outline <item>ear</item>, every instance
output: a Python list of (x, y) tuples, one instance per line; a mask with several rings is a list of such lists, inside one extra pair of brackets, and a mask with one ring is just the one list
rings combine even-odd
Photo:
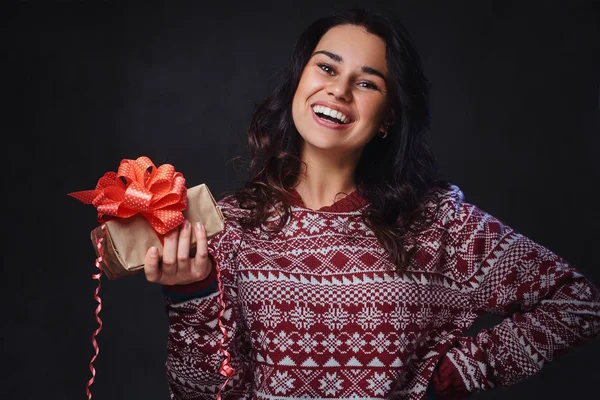
[(391, 109), (388, 114), (386, 118), (384, 120), (384, 124), (388, 126), (390, 126), (394, 124), (396, 122), (395, 113), (393, 109)]
[(385, 132), (387, 133), (389, 127), (395, 123), (395, 114), (393, 110), (390, 110), (387, 116), (385, 117), (381, 127), (380, 132)]

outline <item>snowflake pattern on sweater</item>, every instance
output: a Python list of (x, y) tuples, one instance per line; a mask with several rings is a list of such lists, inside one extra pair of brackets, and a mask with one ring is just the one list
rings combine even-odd
[[(445, 190), (439, 189), (439, 206), (428, 204), (427, 210), (436, 210), (433, 225), (415, 236), (416, 253), (405, 273), (397, 272), (361, 214), (366, 203), (356, 191), (329, 207), (311, 211), (299, 201), (292, 204), (290, 220), (279, 234), (267, 234), (259, 229), (243, 232), (237, 222), (244, 214), (230, 197), (218, 202), (226, 218), (226, 229), (209, 241), (209, 250), (221, 274), (226, 307), (222, 320), (229, 334), (224, 343), (236, 372), (221, 392), (223, 399), (283, 400), (294, 399), (423, 399), (431, 380), (440, 398), (461, 398), (467, 393), (515, 383), (536, 373), (559, 352), (598, 335), (600, 328), (600, 298), (597, 288), (565, 261), (465, 200), (460, 188), (453, 186)], [(225, 380), (218, 372), (223, 356), (218, 352), (222, 334), (217, 319), (220, 309), (218, 292), (178, 303), (167, 297), (170, 326), (168, 346), (167, 373), (172, 399), (215, 399)], [(484, 311), (506, 317), (499, 325), (470, 337), (461, 336)]]

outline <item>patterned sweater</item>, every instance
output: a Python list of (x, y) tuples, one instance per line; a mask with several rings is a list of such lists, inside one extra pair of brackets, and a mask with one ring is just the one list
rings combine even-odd
[[(186, 286), (165, 288), (170, 325), (168, 345), (167, 374), (172, 399), (215, 399), (219, 390), (223, 400), (352, 399), (423, 399), (431, 381), (439, 398), (463, 398), (468, 393), (515, 383), (534, 374), (563, 350), (598, 336), (600, 329), (600, 296), (596, 287), (561, 258), (466, 201), (458, 186), (439, 190), (439, 208), (432, 201), (426, 205), (435, 218), (434, 223), (415, 237), (416, 252), (404, 274), (397, 272), (371, 229), (366, 226), (360, 212), (367, 203), (356, 191), (331, 206), (316, 210), (306, 208), (297, 194), (293, 199), (291, 218), (279, 234), (267, 234), (259, 229), (242, 232), (238, 222), (243, 213), (230, 197), (218, 202), (226, 218), (226, 229), (209, 241), (209, 250), (221, 275), (224, 310), (212, 279)], [(506, 317), (502, 322), (471, 337), (461, 336), (484, 311)], [(223, 356), (219, 351), (222, 338), (235, 372), (224, 388), (225, 377), (218, 373)], [(219, 318), (229, 335), (224, 339), (219, 325)], [(187, 299), (180, 297), (205, 289)]]

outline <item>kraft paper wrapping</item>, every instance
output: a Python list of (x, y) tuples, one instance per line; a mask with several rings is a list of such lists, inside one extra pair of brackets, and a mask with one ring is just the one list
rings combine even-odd
[[(146, 254), (148, 249), (153, 246), (159, 248), (159, 255), (162, 255), (163, 247), (159, 235), (145, 218), (139, 214), (130, 218), (116, 218), (105, 223), (106, 236), (100, 225), (91, 232), (91, 237), (97, 256), (101, 256), (96, 244), (98, 239), (103, 238), (104, 262), (103, 269), (106, 276), (110, 279), (116, 279), (135, 274), (143, 269)], [(224, 230), (224, 218), (216, 202), (209, 189), (204, 183), (187, 189), (187, 208), (183, 212), (185, 218), (193, 224), (199, 222), (203, 224), (209, 238)], [(191, 248), (195, 249), (196, 239), (192, 231)]]

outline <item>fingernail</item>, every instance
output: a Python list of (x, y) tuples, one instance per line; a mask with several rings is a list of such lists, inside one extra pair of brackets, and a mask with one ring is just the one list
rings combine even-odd
[(198, 230), (202, 230), (202, 226), (200, 222), (196, 222), (196, 229)]
[(150, 256), (154, 257), (158, 255), (158, 249), (156, 247), (152, 247), (148, 250), (150, 251)]
[(190, 228), (191, 225), (189, 221), (188, 220), (184, 220), (184, 226), (183, 226), (186, 230)]

